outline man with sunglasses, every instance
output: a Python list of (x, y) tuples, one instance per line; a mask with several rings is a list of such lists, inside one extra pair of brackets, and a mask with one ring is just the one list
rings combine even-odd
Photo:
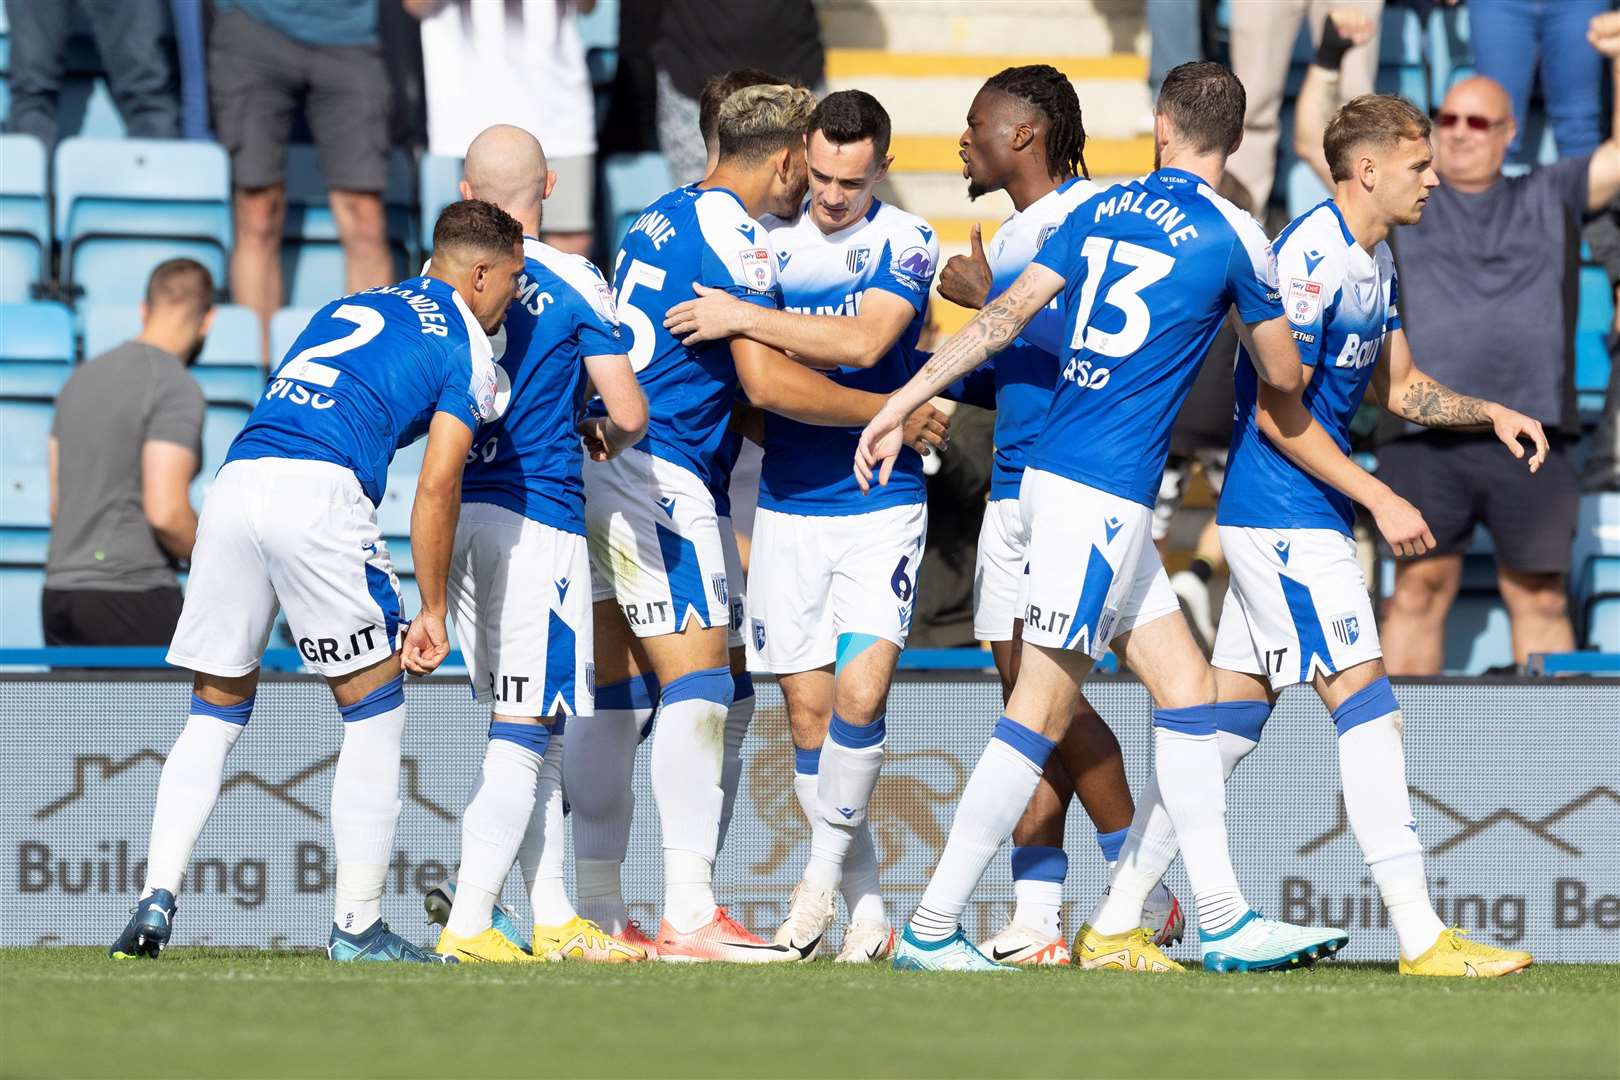
[[(1401, 563), (1383, 625), (1385, 654), (1391, 674), (1435, 674), (1443, 667), (1445, 619), (1461, 580), (1462, 558), (1477, 522), (1485, 525), (1497, 555), (1500, 591), (1511, 619), (1514, 662), (1523, 666), (1529, 653), (1566, 651), (1575, 647), (1565, 594), (1580, 495), (1572, 448), (1581, 431), (1573, 393), (1573, 316), (1581, 218), (1620, 195), (1620, 148), (1613, 136), (1589, 155), (1565, 159), (1514, 178), (1503, 176), (1502, 165), (1517, 128), (1507, 91), (1488, 77), (1471, 77), (1452, 87), (1436, 115), (1435, 169), (1440, 179), (1420, 223), (1402, 231), (1394, 246), (1402, 284), (1404, 329), (1427, 374), (1460, 392), (1500, 403), (1543, 422), (1552, 447), (1547, 460), (1535, 477), (1503, 453), (1491, 434), (1432, 431), (1407, 422), (1380, 452), (1380, 476), (1423, 513), (1438, 543), (1423, 559)], [(1620, 13), (1609, 12), (1592, 20), (1587, 39), (1612, 65), (1620, 55)]]

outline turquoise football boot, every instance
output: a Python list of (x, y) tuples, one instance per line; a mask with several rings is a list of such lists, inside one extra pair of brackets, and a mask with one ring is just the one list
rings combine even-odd
[(177, 908), (174, 893), (164, 889), (158, 889), (139, 901), (125, 929), (109, 949), (109, 956), (116, 959), (157, 958), (169, 939), (172, 929), (172, 921)]
[(970, 942), (960, 928), (952, 937), (936, 943), (922, 942), (913, 936), (908, 926), (900, 935), (893, 952), (892, 966), (894, 970), (934, 971), (1014, 972), (1018, 969), (996, 963), (986, 957)]

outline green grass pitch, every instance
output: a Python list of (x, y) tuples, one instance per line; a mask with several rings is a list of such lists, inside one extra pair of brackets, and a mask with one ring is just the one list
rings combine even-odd
[(1387, 965), (1332, 964), (1289, 974), (1144, 976), (1056, 969), (993, 976), (916, 974), (822, 962), (792, 967), (648, 965), (618, 969), (574, 964), (440, 968), (330, 964), (320, 953), (177, 949), (155, 962), (112, 962), (97, 949), (0, 950), (0, 1076), (457, 1077), (558, 1076), (782, 1077), (943, 1076), (1250, 1077), (1620, 1077), (1620, 965), (1540, 966), (1502, 980), (1403, 980)]

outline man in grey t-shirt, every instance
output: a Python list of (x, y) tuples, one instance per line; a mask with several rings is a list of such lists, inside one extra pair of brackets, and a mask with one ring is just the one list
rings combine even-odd
[[(1423, 371), (1461, 393), (1498, 401), (1543, 422), (1552, 447), (1545, 464), (1534, 476), (1501, 450), (1494, 435), (1431, 430), (1408, 424), (1379, 452), (1380, 476), (1423, 513), (1438, 543), (1431, 555), (1397, 566), (1396, 585), (1381, 626), (1390, 674), (1436, 674), (1443, 667), (1445, 619), (1459, 587), (1463, 555), (1477, 522), (1489, 531), (1497, 557), (1499, 587), (1510, 617), (1515, 662), (1522, 667), (1529, 653), (1570, 651), (1575, 647), (1565, 593), (1580, 493), (1571, 452), (1580, 431), (1573, 390), (1573, 333), (1581, 218), (1620, 194), (1620, 147), (1612, 137), (1589, 156), (1566, 159), (1519, 177), (1503, 177), (1501, 169), (1515, 126), (1507, 93), (1493, 80), (1473, 76), (1450, 89), (1437, 115), (1435, 168), (1441, 180), (1419, 224), (1406, 228), (1393, 244), (1400, 274), (1402, 323)], [(1612, 61), (1620, 52), (1620, 14), (1608, 13), (1593, 20), (1592, 42)]]
[(191, 554), (198, 522), (187, 491), (199, 468), (205, 404), (202, 391), (186, 369), (200, 352), (212, 318), (213, 282), (207, 269), (191, 259), (173, 259), (159, 265), (149, 278), (140, 336), (79, 367), (58, 397), (49, 445), (52, 534), (41, 607), (47, 645), (167, 645), (174, 631), (182, 605), (174, 567)]

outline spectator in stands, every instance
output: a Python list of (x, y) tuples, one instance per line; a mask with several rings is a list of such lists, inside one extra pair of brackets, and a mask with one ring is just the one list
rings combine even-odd
[[(1532, 88), (1539, 70), (1542, 95), (1560, 158), (1585, 157), (1601, 142), (1602, 58), (1585, 40), (1590, 20), (1614, 7), (1611, 0), (1476, 0), (1469, 4), (1471, 42), (1477, 73), (1497, 81), (1509, 95), (1513, 117), (1528, 117)], [(1508, 149), (1509, 158), (1518, 158), (1523, 131), (1516, 128)], [(1528, 156), (1534, 158), (1537, 148), (1530, 146)]]
[(1583, 489), (1587, 491), (1620, 491), (1620, 286), (1616, 286), (1620, 279), (1620, 202), (1615, 202), (1590, 223), (1585, 232), (1594, 260), (1603, 266), (1612, 285), (1616, 287), (1613, 322), (1607, 340), (1610, 368), (1602, 411), (1593, 439), (1582, 479)]
[[(1438, 110), (1435, 167), (1441, 181), (1418, 224), (1403, 230), (1393, 246), (1399, 268), (1401, 317), (1416, 358), (1428, 374), (1459, 392), (1497, 400), (1544, 423), (1553, 449), (1535, 476), (1500, 451), (1492, 434), (1456, 434), (1403, 425), (1402, 436), (1380, 450), (1380, 476), (1423, 513), (1438, 543), (1431, 555), (1399, 566), (1383, 624), (1385, 660), (1392, 674), (1433, 674), (1442, 666), (1445, 619), (1460, 584), (1462, 557), (1476, 523), (1484, 523), (1497, 553), (1499, 588), (1511, 619), (1514, 659), (1521, 666), (1529, 653), (1568, 651), (1574, 643), (1565, 594), (1579, 495), (1571, 447), (1580, 427), (1573, 403), (1573, 316), (1580, 219), (1620, 195), (1620, 145), (1612, 137), (1592, 152), (1506, 178), (1501, 169), (1517, 127), (1508, 92), (1496, 81), (1478, 75), (1455, 84)], [(1620, 56), (1620, 13), (1604, 13), (1590, 23), (1590, 40), (1612, 63)]]
[(596, 136), (594, 95), (575, 15), (592, 11), (596, 0), (519, 0), (515, 3), (490, 3), (471, 0), (405, 0), (406, 10), (420, 19), (428, 115), (429, 152), (461, 159), (475, 135), (496, 123), (525, 129), (546, 147), (548, 164), (555, 176), (544, 203), (545, 242), (566, 252), (589, 256), (593, 239)]
[(235, 243), (229, 272), (233, 299), (257, 312), (266, 325), (265, 353), (268, 357), (268, 320), (284, 301), (280, 252), (286, 209), (286, 163), (293, 113), (301, 106), (318, 151), (332, 211), (344, 251), (348, 293), (394, 280), (382, 195), (385, 186), (391, 100), (390, 87), (377, 36), (377, 0), (214, 0), (216, 14), (209, 38), (209, 78), (216, 132), (231, 156), (234, 192)]
[(1323, 136), (1330, 120), (1349, 97), (1341, 92), (1341, 71), (1345, 57), (1354, 47), (1370, 40), (1377, 27), (1363, 12), (1349, 9), (1336, 9), (1325, 19), (1316, 52), (1307, 70), (1295, 102), (1294, 151), (1316, 174), (1329, 193), (1336, 186), (1323, 150)]
[(666, 0), (662, 5), (661, 33), (652, 50), (657, 65), (659, 142), (678, 185), (702, 179), (706, 154), (702, 142), (693, 136), (699, 129), (699, 97), (708, 78), (737, 68), (753, 67), (779, 73), (789, 82), (821, 91), (824, 71), (824, 54), (819, 21), (812, 0), (775, 0), (769, 4), (753, 0)]
[(50, 150), (59, 138), (57, 110), (66, 67), (66, 47), (77, 18), (82, 16), (95, 40), (112, 96), (129, 136), (149, 138), (177, 138), (181, 127), (170, 14), (166, 0), (5, 0), (5, 11), (10, 27), (10, 107), (6, 130), (34, 136)]
[(1169, 71), (1184, 63), (1196, 61), (1205, 58), (1202, 37), (1203, 7), (1202, 0), (1146, 0), (1145, 12), (1150, 42), (1149, 69), (1148, 81), (1151, 99), (1156, 100), (1160, 87)]
[(191, 259), (173, 259), (160, 264), (149, 277), (140, 335), (78, 368), (58, 397), (48, 451), (52, 532), (41, 605), (46, 645), (167, 645), (176, 626), (183, 602), (174, 569), (192, 553), (198, 522), (187, 489), (199, 469), (205, 406), (202, 391), (186, 370), (201, 350), (212, 319), (214, 285), (209, 270)]
[(1341, 79), (1343, 100), (1372, 91), (1378, 63), (1378, 32), (1384, 0), (1230, 0), (1231, 68), (1242, 82), (1247, 93), (1244, 134), (1241, 144), (1228, 160), (1227, 173), (1244, 188), (1256, 214), (1264, 220), (1275, 177), (1283, 92), (1302, 18), (1308, 19), (1313, 40), (1321, 39), (1324, 23), (1332, 10), (1361, 12), (1375, 29), (1365, 42), (1349, 49), (1343, 58)]

